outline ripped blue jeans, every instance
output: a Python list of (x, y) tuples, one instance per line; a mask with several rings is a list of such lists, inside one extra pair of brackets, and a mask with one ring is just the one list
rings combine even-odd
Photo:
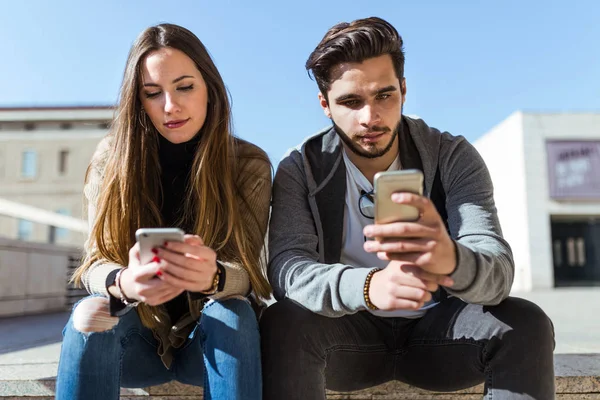
[(56, 400), (99, 399), (106, 400), (119, 399), (120, 387), (141, 388), (175, 380), (188, 384), (204, 387), (204, 399), (262, 399), (262, 389), (259, 333), (255, 314), (248, 301), (237, 299), (210, 301), (205, 306), (199, 321), (182, 347), (175, 350), (173, 362), (169, 370), (165, 367), (157, 353), (158, 344), (151, 331), (143, 326), (135, 309), (121, 317), (112, 329), (102, 332), (82, 333), (74, 328), (72, 315), (63, 331), (63, 339), (57, 377)]

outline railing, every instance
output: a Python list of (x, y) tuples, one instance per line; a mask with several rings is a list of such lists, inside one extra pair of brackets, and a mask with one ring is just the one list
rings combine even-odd
[(70, 294), (66, 279), (69, 269), (81, 256), (81, 250), (75, 247), (60, 246), (42, 243), (28, 242), (12, 239), (0, 238), (0, 317), (13, 316), (53, 311), (61, 311), (65, 309), (77, 293)]
[[(86, 294), (85, 290), (77, 289), (68, 283), (70, 276), (80, 263), (82, 254), (81, 249), (76, 247), (24, 241), (0, 237), (0, 317), (13, 316), (53, 311), (61, 311), (71, 307), (73, 303)], [(87, 223), (83, 220), (14, 202), (0, 198), (0, 215), (23, 219), (42, 224), (84, 233), (88, 231)]]
[(24, 219), (33, 222), (84, 233), (88, 233), (88, 226), (87, 222), (81, 219), (63, 215), (42, 209), (26, 205), (0, 198), (0, 215), (4, 215), (16, 218)]

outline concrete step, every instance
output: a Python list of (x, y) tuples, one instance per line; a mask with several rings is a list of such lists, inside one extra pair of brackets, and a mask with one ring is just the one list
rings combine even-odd
[[(566, 400), (582, 399), (589, 400), (600, 400), (600, 354), (564, 354), (555, 356), (555, 364), (557, 399)], [(56, 368), (57, 362), (42, 362), (33, 364), (14, 364), (0, 366), (0, 399), (8, 400), (25, 399), (48, 400), (54, 398)], [(459, 400), (482, 399), (483, 385), (452, 393), (435, 393), (421, 390), (399, 382), (390, 382), (373, 388), (349, 393), (343, 393), (328, 391), (328, 400), (419, 400), (423, 399), (446, 400), (455, 399)], [(172, 382), (167, 384), (141, 389), (121, 389), (121, 399), (185, 400), (193, 399), (202, 399), (202, 388)]]

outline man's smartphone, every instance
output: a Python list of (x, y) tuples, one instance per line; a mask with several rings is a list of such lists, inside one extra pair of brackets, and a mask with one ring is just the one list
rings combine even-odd
[(380, 224), (395, 222), (417, 221), (419, 217), (419, 212), (416, 207), (394, 203), (391, 199), (391, 194), (399, 192), (408, 192), (420, 195), (423, 195), (423, 173), (415, 169), (408, 169), (410, 170), (386, 171), (377, 173), (374, 178), (374, 187), (375, 223)]
[(150, 262), (155, 255), (152, 251), (153, 248), (164, 246), (163, 245), (165, 241), (184, 242), (184, 232), (178, 228), (141, 228), (136, 231), (136, 239), (139, 244), (140, 252), (140, 263), (144, 265)]

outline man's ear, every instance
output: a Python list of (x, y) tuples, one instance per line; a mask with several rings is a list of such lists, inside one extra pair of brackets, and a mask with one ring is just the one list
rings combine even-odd
[(401, 83), (402, 103), (403, 105), (406, 99), (407, 88), (406, 85), (406, 80), (404, 77)]
[(320, 92), (319, 92), (318, 96), (320, 105), (323, 109), (324, 113), (327, 118), (331, 119), (331, 113), (329, 107), (328, 102), (324, 95)]

